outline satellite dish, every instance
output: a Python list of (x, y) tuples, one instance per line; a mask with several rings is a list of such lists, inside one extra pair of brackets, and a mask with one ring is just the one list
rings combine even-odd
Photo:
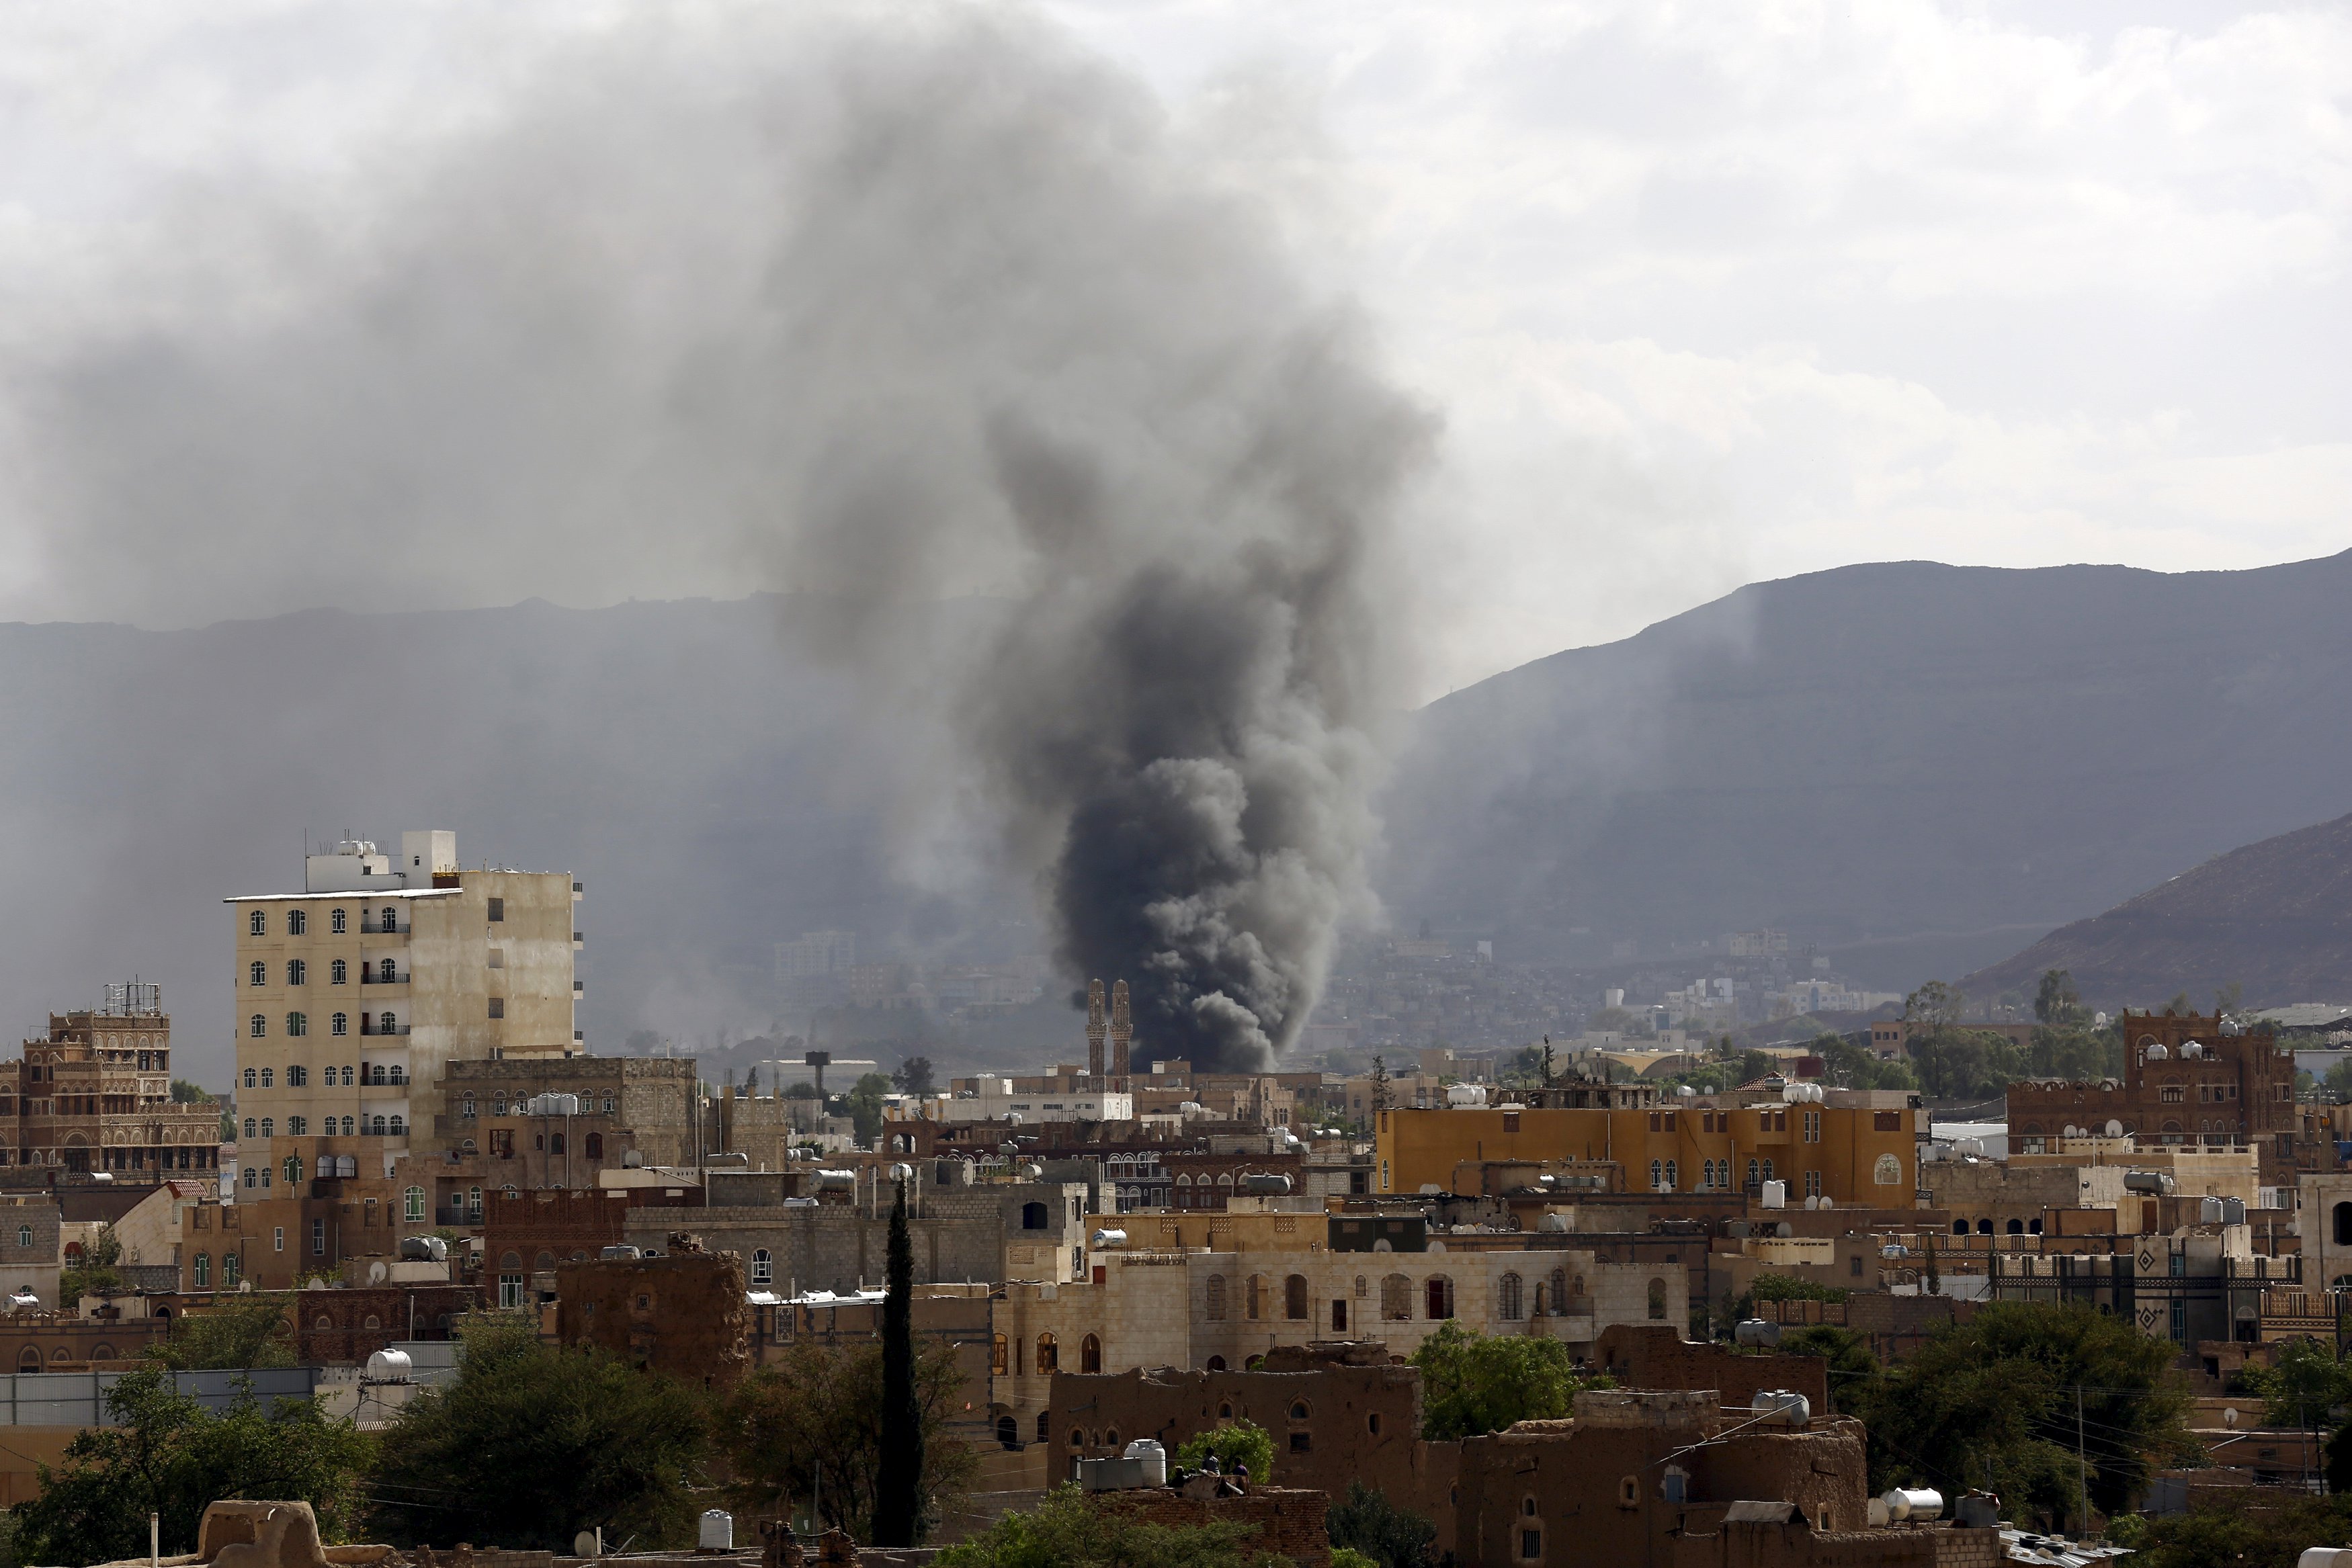
[(367, 1278), (371, 1285), (383, 1284), (388, 1278), (388, 1267), (383, 1261), (379, 1260), (370, 1263)]
[(2226, 1427), (2234, 1428), (2239, 1419), (2239, 1411), (2233, 1406), (2225, 1408), (2222, 1414), (2224, 1421)]
[(593, 1531), (584, 1530), (576, 1533), (573, 1543), (575, 1556), (586, 1558), (598, 1556), (598, 1535)]

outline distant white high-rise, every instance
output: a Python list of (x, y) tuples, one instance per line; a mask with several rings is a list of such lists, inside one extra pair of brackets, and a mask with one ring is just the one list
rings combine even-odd
[(775, 978), (783, 982), (805, 981), (832, 976), (856, 967), (856, 935), (845, 931), (808, 932), (796, 940), (774, 945)]

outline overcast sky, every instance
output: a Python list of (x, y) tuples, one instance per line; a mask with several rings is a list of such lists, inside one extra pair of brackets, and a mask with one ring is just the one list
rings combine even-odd
[[(1392, 373), (1443, 417), (1444, 452), (1412, 519), (1433, 692), (1565, 646), (1614, 637), (1751, 580), (1861, 560), (1916, 558), (2009, 566), (2111, 560), (2166, 570), (2246, 567), (2352, 546), (2351, 24), (2343, 9), (2268, 10), (2212, 5), (1412, 5), (1368, 0), (1103, 2), (1045, 8), (1077, 41), (1139, 76), (1207, 150), (1208, 174), (1263, 202), (1318, 287), (1360, 302)], [(57, 471), (103, 441), (105, 406), (69, 371), (128, 330), (270, 308), (317, 229), (364, 233), (382, 193), (478, 131), (608, 20), (595, 6), (209, 2), (0, 10), (0, 617), (184, 624), (321, 603), (446, 605), (745, 591), (744, 560), (723, 549), (452, 551), (387, 573), (404, 541), (326, 530), (302, 571), (256, 556), (192, 573), (184, 554), (76, 549), (77, 488)], [(743, 6), (678, 5), (673, 26), (722, 43)], [(75, 449), (60, 459), (46, 421), (63, 384), (79, 400)], [(149, 434), (139, 449), (168, 485), (178, 454)]]

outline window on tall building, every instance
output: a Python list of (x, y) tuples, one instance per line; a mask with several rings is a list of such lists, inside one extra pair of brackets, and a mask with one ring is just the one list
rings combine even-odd
[(755, 1286), (765, 1286), (772, 1283), (772, 1260), (771, 1252), (765, 1249), (757, 1249), (751, 1253), (751, 1283)]
[(249, 1067), (243, 1071), (243, 1084), (245, 1088), (250, 1089), (256, 1086), (257, 1079), (256, 1070)]
[(299, 1063), (289, 1067), (286, 1071), (286, 1082), (289, 1087), (301, 1087), (307, 1084), (307, 1068)]
[(241, 1272), (241, 1258), (236, 1252), (224, 1252), (221, 1260), (221, 1281), (223, 1289), (234, 1291), (239, 1282)]
[(503, 923), (503, 899), (499, 897), (492, 897), (488, 900), (488, 921), (495, 923)]
[(340, 907), (331, 910), (331, 933), (338, 935), (345, 934), (347, 930), (347, 917), (345, 910)]
[(345, 1036), (348, 1032), (349, 1017), (346, 1012), (338, 1011), (331, 1015), (331, 1033), (334, 1036)]
[(265, 1066), (260, 1071), (260, 1087), (266, 1090), (274, 1087), (274, 1069)]
[(1652, 1191), (1664, 1190), (1664, 1165), (1662, 1161), (1653, 1159), (1650, 1163), (1649, 1179)]
[(1678, 1162), (1675, 1160), (1665, 1161), (1664, 1173), (1665, 1191), (1679, 1191)]
[(390, 1011), (384, 1011), (379, 1017), (379, 1032), (389, 1037), (397, 1033), (396, 1015)]
[(405, 1125), (403, 1114), (396, 1113), (390, 1117), (390, 1136), (405, 1136)]
[[(257, 1134), (257, 1124), (255, 1118), (246, 1117), (243, 1126), (244, 1135), (247, 1138), (254, 1138)], [(248, 1170), (247, 1175), (249, 1178), (251, 1174)], [(248, 1178), (247, 1185), (252, 1185)]]
[(248, 1033), (250, 1038), (257, 1039), (266, 1037), (267, 1030), (267, 1019), (265, 1014), (257, 1013), (250, 1016), (248, 1022)]
[(396, 933), (398, 928), (397, 906), (386, 905), (382, 907), (380, 928), (383, 933)]
[(257, 988), (265, 987), (268, 982), (268, 966), (264, 960), (253, 960), (249, 966), (249, 986)]
[(304, 1168), (301, 1157), (298, 1155), (286, 1156), (281, 1167), (282, 1179), (289, 1186), (299, 1184), (303, 1177)]
[(502, 1019), (505, 1015), (505, 998), (498, 997), (488, 998), (488, 1017), (494, 1019)]
[(290, 1115), (287, 1121), (287, 1132), (289, 1136), (304, 1136), (307, 1130), (306, 1119), (299, 1115)]
[(331, 962), (331, 983), (334, 985), (348, 984), (348, 963), (345, 959), (338, 958)]
[(248, 915), (248, 930), (250, 935), (257, 936), (266, 935), (267, 924), (265, 912), (259, 909), (253, 909)]
[(422, 1223), (426, 1218), (426, 1204), (425, 1189), (420, 1186), (409, 1186), (404, 1191), (404, 1217), (407, 1223)]
[(193, 1260), (192, 1277), (194, 1287), (198, 1290), (205, 1290), (210, 1287), (211, 1260), (209, 1253), (198, 1252)]
[(287, 931), (289, 936), (301, 936), (307, 933), (307, 912), (298, 908), (288, 912)]
[(1523, 1280), (1516, 1272), (1507, 1272), (1500, 1278), (1498, 1292), (1498, 1314), (1504, 1321), (1517, 1321), (1523, 1317)]

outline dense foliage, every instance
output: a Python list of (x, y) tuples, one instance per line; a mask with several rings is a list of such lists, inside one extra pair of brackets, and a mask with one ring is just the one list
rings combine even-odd
[(1008, 1513), (981, 1535), (940, 1552), (934, 1568), (1288, 1568), (1289, 1560), (1259, 1547), (1257, 1526), (1223, 1521), (1196, 1526), (1169, 1526), (1141, 1521), (1114, 1507), (1097, 1507), (1073, 1486), (1064, 1485), (1030, 1513)]
[(100, 1227), (81, 1252), (79, 1261), (70, 1263), (62, 1270), (59, 1288), (59, 1302), (69, 1310), (85, 1295), (115, 1293), (123, 1288), (118, 1267), (122, 1249), (111, 1225)]
[(1791, 1276), (1767, 1272), (1758, 1274), (1753, 1280), (1748, 1293), (1755, 1301), (1769, 1301), (1795, 1300), (1842, 1302), (1847, 1299), (1848, 1291), (1843, 1288), (1830, 1286)]
[(2241, 1375), (2242, 1385), (2264, 1398), (2264, 1426), (2307, 1430), (2335, 1427), (2339, 1423), (2330, 1414), (2352, 1404), (2352, 1366), (2337, 1360), (2331, 1349), (2316, 1341), (2305, 1338), (2291, 1340), (2280, 1346), (2270, 1367), (2249, 1364)]
[(149, 1367), (123, 1375), (107, 1394), (111, 1426), (85, 1429), (71, 1441), (59, 1469), (40, 1468), (41, 1495), (16, 1510), (20, 1561), (84, 1564), (146, 1555), (150, 1511), (158, 1514), (164, 1553), (191, 1552), (205, 1507), (218, 1498), (270, 1498), (310, 1502), (326, 1540), (342, 1540), (354, 1522), (370, 1443), (347, 1422), (331, 1421), (309, 1400), (284, 1400), (267, 1409), (247, 1390), (226, 1413), (207, 1411), (162, 1368)]
[(568, 1552), (576, 1532), (599, 1524), (614, 1546), (690, 1543), (697, 1505), (693, 1496), (709, 1446), (709, 1413), (702, 1391), (673, 1379), (632, 1368), (610, 1354), (542, 1344), (527, 1321), (488, 1318), (467, 1326), (458, 1375), (448, 1386), (422, 1392), (398, 1413), (381, 1440), (381, 1465), (372, 1479), (377, 1530), (394, 1544), (459, 1542)]
[(1465, 1330), (1450, 1320), (1422, 1342), (1410, 1359), (1423, 1378), (1423, 1437), (1432, 1441), (1451, 1440), (1504, 1429), (1520, 1420), (1556, 1418), (1571, 1414), (1575, 1392), (1604, 1381), (1582, 1375), (1563, 1342), (1521, 1335), (1486, 1336)]
[[(768, 1516), (798, 1515), (814, 1507), (822, 1526), (845, 1528), (860, 1540), (870, 1540), (881, 1464), (882, 1346), (872, 1342), (837, 1350), (803, 1343), (778, 1363), (754, 1372), (720, 1404), (716, 1419), (716, 1444), (733, 1479), (729, 1492), (738, 1510)], [(978, 1464), (970, 1448), (942, 1436), (944, 1422), (957, 1408), (964, 1381), (950, 1347), (929, 1341), (916, 1346), (912, 1384), (923, 1416), (922, 1496), (935, 1501), (967, 1488)]]
[(1351, 1481), (1345, 1498), (1328, 1509), (1326, 1525), (1337, 1564), (1339, 1551), (1353, 1551), (1374, 1568), (1422, 1568), (1433, 1560), (1438, 1531), (1432, 1521), (1419, 1514), (1394, 1507), (1382, 1491)]
[(297, 1364), (295, 1340), (287, 1318), (288, 1297), (281, 1293), (216, 1296), (213, 1307), (184, 1312), (173, 1321), (168, 1337), (146, 1348), (146, 1357), (173, 1370), (286, 1368)]
[(2134, 1549), (2133, 1568), (2294, 1568), (2305, 1548), (2352, 1540), (2352, 1497), (2341, 1493), (2323, 1498), (2299, 1495), (2284, 1489), (2249, 1489), (2245, 1495), (2202, 1506), (2187, 1514), (2154, 1517), (2126, 1516), (2110, 1524), (2109, 1538)]
[(1262, 1483), (1272, 1481), (1276, 1452), (1270, 1434), (1244, 1418), (1202, 1430), (1181, 1445), (1170, 1462), (1187, 1470), (1202, 1469), (1213, 1453), (1222, 1472), (1228, 1475), (1239, 1474), (1244, 1467), (1250, 1479)]
[(1777, 1347), (1783, 1354), (1814, 1355), (1829, 1362), (1827, 1380), (1833, 1409), (1847, 1410), (1857, 1397), (1866, 1401), (1881, 1369), (1865, 1334), (1834, 1325), (1818, 1323), (1785, 1333)]
[(2197, 1460), (2201, 1451), (2185, 1427), (2190, 1398), (2171, 1366), (2172, 1346), (2137, 1333), (2127, 1321), (2081, 1305), (2011, 1302), (1986, 1305), (1971, 1320), (1940, 1329), (1906, 1362), (1839, 1394), (1841, 1407), (1864, 1419), (1870, 1446), (1873, 1486), (1926, 1484), (1951, 1493), (1980, 1485), (2003, 1496), (2023, 1519), (2079, 1520), (2080, 1475), (2087, 1471), (2089, 1502), (2102, 1513), (2124, 1509), (2155, 1467)]

